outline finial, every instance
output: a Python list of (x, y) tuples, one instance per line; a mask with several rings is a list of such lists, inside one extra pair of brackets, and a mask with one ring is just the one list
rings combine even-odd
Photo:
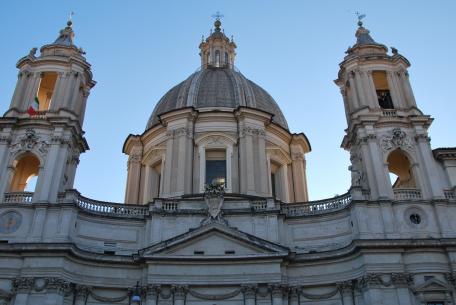
[(398, 49), (394, 47), (391, 47), (391, 52), (392, 50), (393, 55), (398, 55)]
[(357, 11), (357, 12), (354, 13), (356, 14), (358, 19), (358, 23), (357, 23), (359, 27), (362, 27), (363, 24), (362, 19), (364, 19), (366, 16), (366, 14), (361, 14), (361, 13)]
[(214, 27), (215, 25), (215, 29), (218, 33), (220, 31), (221, 23), (220, 19), (224, 17), (223, 13), (222, 15), (218, 10), (214, 15), (211, 16), (214, 18), (215, 18)]
[(67, 22), (67, 26), (70, 27), (72, 26), (72, 18), (74, 14), (74, 13), (72, 10), (69, 14), (69, 17)]
[(233, 44), (234, 40), (234, 35), (231, 35), (231, 41)]
[(204, 41), (204, 35), (202, 35), (201, 40), (202, 44)]

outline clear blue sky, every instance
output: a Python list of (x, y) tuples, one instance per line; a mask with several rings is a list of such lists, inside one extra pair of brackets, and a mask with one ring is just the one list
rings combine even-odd
[(357, 10), (367, 14), (365, 24), (376, 41), (396, 48), (413, 63), (409, 71), (417, 102), (421, 110), (436, 118), (430, 130), (433, 147), (456, 146), (455, 128), (456, 108), (456, 63), (455, 59), (456, 39), (456, 1), (275, 1), (271, 0), (231, 1), (116, 1), (112, 0), (34, 1), (2, 1), (0, 8), (0, 112), (6, 112), (15, 86), (17, 71), (14, 64), (33, 47), (39, 47), (54, 40), (65, 23), (69, 12), (74, 11), (74, 27), (77, 45), (85, 48), (87, 58), (93, 67), (94, 78), (98, 83), (89, 98), (84, 129), (91, 149), (81, 156), (75, 186), (84, 195), (96, 199), (123, 202), (127, 169), (127, 157), (121, 153), (122, 144), (129, 133), (138, 134), (143, 132), (149, 116), (160, 97), (174, 85), (183, 80), (199, 66), (198, 45), (203, 34), (207, 35), (213, 23), (211, 15), (220, 10), (225, 16), (222, 27), (227, 35), (233, 35), (238, 46), (236, 65), (244, 75), (266, 89), (280, 105), (293, 132), (304, 132), (311, 142), (312, 152), (307, 155), (307, 172), (310, 196), (314, 200), (344, 193), (349, 187), (349, 155), (339, 147), (346, 127), (342, 99), (338, 89), (333, 83), (345, 50), (355, 42), (356, 19), (354, 14)]

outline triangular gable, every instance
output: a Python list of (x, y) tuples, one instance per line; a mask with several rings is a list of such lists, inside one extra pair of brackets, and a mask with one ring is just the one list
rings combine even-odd
[(288, 255), (289, 249), (285, 247), (243, 232), (216, 222), (213, 222), (156, 244), (139, 251), (140, 256), (154, 258), (196, 258), (223, 257), (225, 259), (231, 257), (239, 258), (240, 256), (249, 257), (282, 257)]
[(418, 293), (421, 292), (432, 292), (451, 291), (451, 287), (447, 284), (437, 279), (433, 278), (431, 279), (430, 279), (424, 283), (419, 285), (420, 286), (415, 287), (414, 291)]

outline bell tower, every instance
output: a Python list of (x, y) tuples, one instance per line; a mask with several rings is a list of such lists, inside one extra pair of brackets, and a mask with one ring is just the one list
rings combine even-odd
[(33, 48), (28, 55), (20, 59), (17, 64), (19, 71), (17, 84), (9, 108), (0, 120), (0, 200), (8, 201), (15, 196), (23, 197), (24, 202), (56, 202), (59, 193), (73, 187), (76, 168), (79, 161), (79, 155), (88, 149), (82, 128), (86, 104), (91, 89), (94, 85), (90, 65), (84, 57), (85, 52), (74, 45), (74, 35), (71, 19), (53, 43), (42, 46), (37, 55), (37, 48)]
[(346, 55), (341, 63), (338, 78), (335, 82), (339, 87), (343, 98), (348, 126), (341, 146), (350, 152), (351, 158), (352, 185), (351, 190), (354, 199), (394, 199), (398, 200), (409, 199), (426, 199), (443, 198), (443, 183), (433, 156), (427, 131), (433, 120), (429, 115), (425, 115), (417, 106), (409, 79), (408, 69), (410, 65), (409, 61), (392, 46), (390, 55), (386, 46), (375, 41), (359, 19), (356, 35), (357, 42), (346, 51)]

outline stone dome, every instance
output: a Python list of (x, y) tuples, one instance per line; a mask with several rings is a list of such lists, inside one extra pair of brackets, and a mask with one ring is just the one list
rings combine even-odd
[(240, 106), (254, 108), (273, 114), (273, 122), (288, 130), (288, 126), (285, 117), (277, 104), (271, 96), (261, 87), (246, 78), (239, 72), (234, 69), (227, 67), (207, 67), (190, 75), (187, 79), (174, 87), (165, 94), (157, 104), (147, 123), (147, 129), (159, 123), (159, 115), (167, 112), (186, 107), (193, 107), (197, 109), (210, 107), (223, 108), (230, 108), (234, 109)]

